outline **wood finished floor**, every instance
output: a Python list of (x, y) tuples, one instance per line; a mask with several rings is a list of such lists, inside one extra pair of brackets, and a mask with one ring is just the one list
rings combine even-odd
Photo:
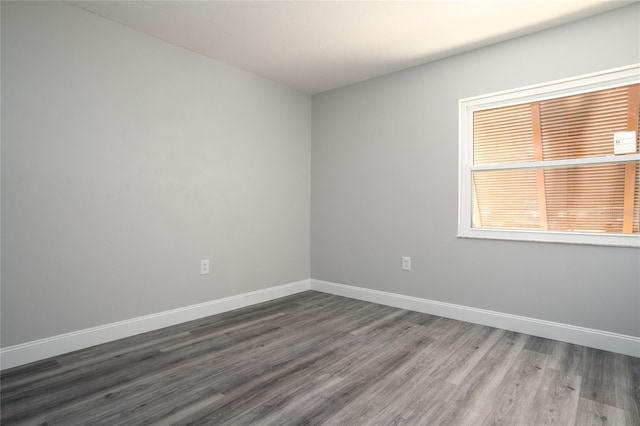
[(2, 424), (97, 425), (186, 424), (221, 425), (399, 425), (640, 425), (640, 359), (463, 322), (311, 291), (71, 353), (2, 372), (0, 379)]

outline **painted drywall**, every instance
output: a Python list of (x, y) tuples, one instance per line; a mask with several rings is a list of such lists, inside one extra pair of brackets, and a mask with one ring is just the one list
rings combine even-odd
[[(2, 2), (2, 253), (1, 346), (7, 346), (309, 278), (310, 97), (273, 82), (169, 44), (62, 2)], [(211, 274), (199, 275), (200, 259), (211, 259)]]
[[(458, 99), (599, 71), (640, 62), (640, 5), (636, 4), (609, 13), (314, 96), (312, 100), (312, 199), (311, 274), (314, 279), (356, 286), (640, 337), (640, 250), (629, 248), (463, 239), (457, 239), (458, 155)], [(401, 271), (401, 256), (412, 256), (412, 272)]]

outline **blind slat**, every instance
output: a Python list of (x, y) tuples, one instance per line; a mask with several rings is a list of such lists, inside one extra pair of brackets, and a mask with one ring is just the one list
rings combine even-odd
[[(544, 169), (536, 181), (536, 169), (484, 170), (471, 173), (477, 207), (473, 221), (474, 226), (499, 229), (547, 229), (552, 231), (621, 232), (624, 215), (625, 181), (625, 163)], [(536, 102), (536, 109), (533, 104), (523, 104), (474, 112), (474, 165), (535, 162), (533, 122), (539, 119), (538, 148), (538, 159), (543, 161), (589, 158), (613, 155), (613, 133), (627, 130), (629, 120), (630, 86)], [(639, 233), (640, 171), (640, 166), (636, 170), (636, 182), (633, 194), (633, 233)]]

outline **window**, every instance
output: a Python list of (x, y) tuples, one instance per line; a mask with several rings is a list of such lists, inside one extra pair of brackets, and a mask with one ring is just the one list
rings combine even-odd
[(612, 245), (640, 247), (639, 219), (640, 189), (639, 145), (640, 99), (640, 66), (636, 65), (614, 70), (512, 91), (460, 100), (459, 237)]

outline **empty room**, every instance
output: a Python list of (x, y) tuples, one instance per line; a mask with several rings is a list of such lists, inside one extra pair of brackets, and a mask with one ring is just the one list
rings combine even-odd
[(1, 123), (0, 424), (5, 425), (578, 425), (640, 425), (640, 2), (598, 0), (562, 1), (2, 1), (1, 6)]

